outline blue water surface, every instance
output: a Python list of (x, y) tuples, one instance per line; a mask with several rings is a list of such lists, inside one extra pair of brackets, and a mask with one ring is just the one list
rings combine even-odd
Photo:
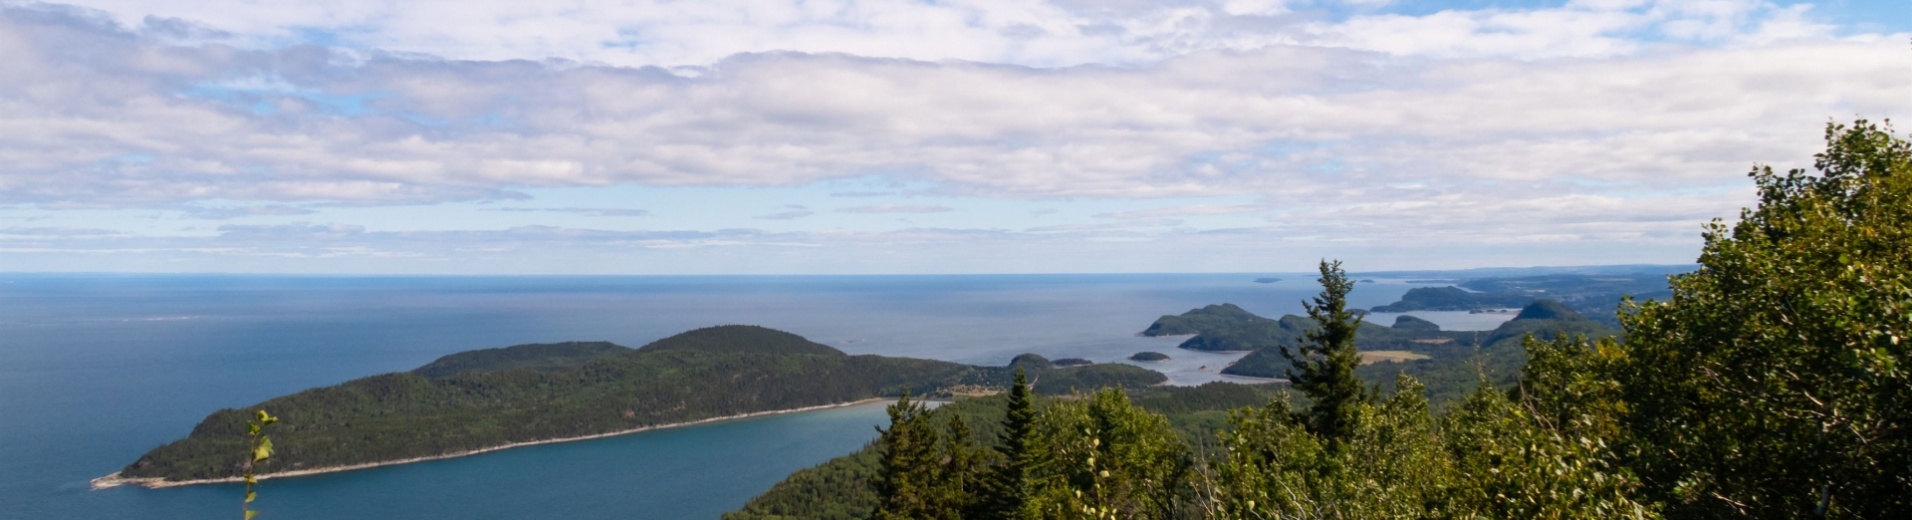
[[(443, 355), (470, 349), (567, 340), (607, 340), (634, 347), (691, 328), (722, 324), (757, 324), (787, 330), (852, 353), (873, 353), (999, 365), (1021, 352), (1117, 363), (1141, 349), (1169, 352), (1175, 361), (1149, 365), (1185, 385), (1223, 378), (1214, 373), (1236, 356), (1173, 350), (1181, 338), (1136, 337), (1156, 316), (1227, 301), (1268, 316), (1300, 312), (1299, 301), (1317, 291), (1308, 275), (1291, 275), (1274, 284), (1249, 283), (1256, 275), (765, 276), (603, 277), (350, 277), (0, 274), (0, 519), (99, 518), (195, 519), (238, 516), (240, 491), (232, 486), (88, 490), (88, 480), (113, 472), (152, 447), (181, 437), (214, 409), (247, 406), (275, 396), (385, 372), (409, 370)], [(259, 504), (264, 520), (310, 518), (709, 518), (736, 508), (790, 472), (852, 451), (869, 441), (884, 418), (880, 405), (872, 405), (669, 429), (605, 439), (513, 449), (465, 458), (265, 482)], [(1389, 303), (1410, 287), (1402, 281), (1361, 284), (1350, 301), (1360, 307)]]

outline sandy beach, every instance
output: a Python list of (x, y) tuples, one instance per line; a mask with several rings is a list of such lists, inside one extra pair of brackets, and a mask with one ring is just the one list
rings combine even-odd
[[(519, 447), (596, 439), (670, 428), (689, 426), (755, 417), (839, 408), (888, 401), (884, 398), (871, 398), (856, 401), (790, 409), (756, 412), (711, 418), (694, 421), (648, 426), (612, 432), (582, 436), (521, 442), (474, 450), (423, 457), (339, 466), (333, 466), (271, 473), (256, 476), (260, 480), (296, 477), (349, 471), (462, 457)], [(116, 472), (93, 480), (90, 485), (93, 490), (106, 489), (126, 485), (135, 485), (155, 489), (160, 488), (206, 484), (237, 483), (241, 481), (241, 477), (171, 481), (155, 477), (127, 478)]]

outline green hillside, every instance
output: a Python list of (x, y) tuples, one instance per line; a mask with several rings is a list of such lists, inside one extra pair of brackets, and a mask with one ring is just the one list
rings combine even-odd
[[(836, 404), (909, 392), (918, 395), (939, 395), (952, 388), (998, 387), (1008, 383), (1008, 367), (982, 367), (930, 360), (847, 354), (789, 333), (753, 326), (720, 326), (686, 332), (633, 350), (608, 343), (551, 343), (472, 351), (449, 355), (414, 371), (373, 376), (280, 397), (239, 409), (220, 410), (206, 417), (186, 438), (153, 449), (121, 471), (122, 477), (188, 480), (231, 477), (241, 474), (246, 420), (252, 410), (264, 409), (281, 418), (272, 434), (278, 452), (258, 470), (262, 474), (454, 454), (524, 442), (595, 435), (742, 414)], [(1053, 369), (1038, 356), (1030, 356), (1028, 368), (1040, 391), (1063, 392), (1112, 386), (1143, 387), (1166, 381), (1162, 374), (1128, 365), (1096, 365)]]

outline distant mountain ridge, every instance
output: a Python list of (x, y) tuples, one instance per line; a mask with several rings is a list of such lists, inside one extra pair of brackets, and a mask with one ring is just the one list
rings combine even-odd
[(1577, 270), (1491, 271), (1486, 272), (1527, 273), (1519, 276), (1472, 277), (1443, 283), (1454, 283), (1445, 287), (1418, 287), (1409, 290), (1396, 302), (1371, 308), (1376, 312), (1447, 311), (1475, 311), (1523, 307), (1536, 301), (1552, 300), (1582, 315), (1611, 327), (1618, 327), (1617, 308), (1623, 298), (1631, 297), (1637, 300), (1670, 298), (1669, 275), (1684, 272), (1685, 266), (1607, 266), (1599, 268), (1581, 268)]

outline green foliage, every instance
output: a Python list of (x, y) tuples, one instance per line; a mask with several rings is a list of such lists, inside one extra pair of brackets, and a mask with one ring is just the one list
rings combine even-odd
[(1448, 287), (1423, 287), (1410, 289), (1395, 303), (1373, 307), (1374, 312), (1406, 312), (1423, 310), (1432, 311), (1459, 311), (1518, 307), (1526, 305), (1534, 300), (1533, 296), (1517, 293), (1477, 293), (1450, 286)]
[(1380, 403), (1355, 403), (1354, 410), (1358, 417), (1345, 437), (1338, 439), (1310, 432), (1290, 411), (1291, 404), (1284, 398), (1259, 409), (1240, 410), (1231, 417), (1232, 430), (1221, 434), (1222, 457), (1210, 471), (1207, 511), (1215, 518), (1297, 518), (1326, 519), (1441, 518), (1457, 472), (1441, 444), (1436, 423), (1416, 382), (1404, 376), (1396, 385), (1402, 390)]
[(1560, 303), (1550, 299), (1541, 299), (1533, 302), (1523, 307), (1521, 311), (1515, 316), (1514, 320), (1558, 319), (1583, 319), (1580, 314)]
[(967, 513), (975, 511), (982, 480), (981, 476), (982, 460), (966, 425), (961, 420), (951, 419), (948, 433), (940, 432), (921, 402), (912, 401), (906, 392), (898, 402), (887, 408), (892, 423), (888, 429), (879, 429), (881, 435), (877, 443), (879, 458), (877, 474), (872, 483), (878, 499), (870, 518), (882, 520), (930, 519), (960, 520)]
[[(1818, 176), (1755, 170), (1762, 202), (1732, 227), (1716, 222), (1709, 226), (1700, 270), (1673, 278), (1671, 300), (1645, 303), (1623, 316), (1625, 339), (1584, 335), (1608, 330), (1564, 304), (1535, 303), (1483, 341), (1473, 389), (1443, 415), (1434, 415), (1420, 379), (1400, 373), (1386, 399), (1370, 399), (1350, 365), (1358, 323), (1341, 305), (1349, 284), (1336, 265), (1322, 264), (1324, 293), (1307, 307), (1315, 321), (1296, 360), (1296, 386), (1311, 402), (1301, 414), (1284, 394), (1259, 407), (1235, 409), (1218, 428), (1190, 403), (1234, 402), (1220, 385), (1169, 394), (1168, 407), (1143, 392), (1132, 402), (1116, 389), (1053, 403), (1036, 414), (1033, 450), (1049, 457), (1032, 471), (1037, 490), (1020, 518), (1416, 519), (1897, 518), (1912, 510), (1912, 364), (1912, 171), (1912, 146), (1861, 120), (1851, 127), (1830, 126)], [(1450, 376), (1453, 364), (1408, 364), (1402, 368), (1442, 367), (1429, 373)], [(1188, 437), (1191, 427), (1212, 431), (1213, 445)], [(1504, 386), (1495, 370), (1517, 368)], [(1181, 411), (1170, 418), (1145, 409)]]
[(652, 353), (675, 352), (693, 352), (705, 354), (767, 354), (782, 355), (801, 354), (831, 356), (842, 356), (842, 352), (834, 348), (810, 341), (798, 335), (755, 325), (727, 325), (697, 329), (672, 336), (640, 347), (639, 351)]
[(1064, 394), (1107, 387), (1144, 387), (1165, 383), (1168, 377), (1158, 372), (1127, 364), (1098, 364), (1094, 365), (1081, 365), (1036, 372), (1037, 379), (1031, 386), (1038, 392), (1046, 394)]
[(1523, 339), (1531, 336), (1545, 340), (1576, 337), (1609, 338), (1619, 335), (1617, 331), (1584, 317), (1573, 311), (1537, 302), (1523, 309), (1524, 317), (1519, 316), (1484, 334), (1473, 333), (1467, 342), (1458, 342), (1437, 348), (1423, 348), (1418, 351), (1434, 357), (1429, 360), (1397, 364), (1379, 364), (1360, 367), (1357, 372), (1365, 381), (1380, 382), (1402, 373), (1413, 376), (1427, 387), (1429, 401), (1438, 406), (1450, 405), (1471, 397), (1476, 387), (1482, 384), (1503, 387), (1515, 385), (1528, 361), (1528, 351), (1523, 346)]
[(1012, 368), (1026, 368), (1030, 370), (1047, 370), (1055, 368), (1055, 365), (1045, 357), (1037, 354), (1030, 353), (1026, 353), (1015, 356), (1011, 361), (1009, 366)]
[(1825, 151), (1815, 156), (1816, 176), (1797, 169), (1781, 175), (1764, 166), (1752, 171), (1761, 202), (1730, 226), (1717, 220), (1707, 226), (1699, 271), (1674, 277), (1671, 300), (1643, 303), (1621, 319), (1627, 331), (1628, 366), (1619, 376), (1630, 411), (1626, 421), (1637, 441), (1638, 466), (1653, 492), (1678, 516), (1780, 518), (1890, 518), (1912, 510), (1912, 362), (1912, 202), (1912, 146), (1883, 127), (1861, 120), (1850, 126), (1828, 124)]
[(1417, 310), (1444, 310), (1453, 311), (1480, 310), (1521, 307), (1539, 299), (1549, 299), (1608, 327), (1618, 327), (1616, 311), (1624, 297), (1663, 298), (1669, 294), (1666, 271), (1685, 272), (1687, 268), (1657, 268), (1639, 265), (1640, 272), (1595, 272), (1477, 278), (1463, 281), (1455, 287), (1423, 288), (1410, 289), (1398, 302), (1372, 308), (1377, 312), (1407, 312)]
[[(754, 520), (799, 518), (844, 519), (867, 518), (879, 501), (871, 479), (877, 472), (878, 458), (874, 443), (863, 450), (796, 473), (745, 505), (743, 509), (725, 515), (725, 520)], [(1023, 454), (1028, 482), (1049, 478), (1057, 467), (1046, 448), (1052, 441), (1035, 434), (1037, 417), (1063, 399), (1043, 398), (1034, 393), (1027, 394), (1030, 405), (1027, 434), (1010, 435), (1015, 423), (1008, 418), (1014, 390), (994, 396), (959, 400), (928, 412), (930, 424), (947, 424), (958, 417), (982, 440), (991, 440), (996, 457), (987, 457), (994, 466), (983, 470), (984, 477), (996, 480), (1013, 450), (1007, 444), (1009, 438), (1026, 438)], [(1227, 383), (1212, 383), (1196, 387), (1155, 387), (1127, 389), (1135, 404), (1153, 413), (1165, 414), (1180, 444), (1187, 445), (1191, 439), (1213, 439), (1222, 422), (1210, 418), (1225, 415), (1225, 410), (1266, 402), (1274, 394), (1268, 388)], [(1035, 518), (1036, 510), (1015, 506), (1007, 516), (988, 513), (989, 508), (975, 513), (970, 518)], [(996, 491), (1010, 486), (986, 485), (981, 502), (1002, 504), (1004, 496)], [(1023, 488), (1032, 495), (1038, 488), (1033, 484)]]
[(1042, 462), (1041, 453), (1032, 448), (1036, 414), (1034, 402), (1023, 369), (1017, 368), (1014, 380), (1007, 394), (1006, 410), (1002, 422), (1002, 430), (995, 448), (999, 455), (998, 462), (990, 471), (986, 496), (979, 500), (980, 514), (976, 516), (981, 520), (1013, 520), (1022, 517), (1030, 501), (1033, 470)]
[(1312, 400), (1304, 421), (1310, 431), (1332, 440), (1346, 439), (1354, 429), (1355, 407), (1371, 399), (1366, 385), (1354, 373), (1360, 362), (1355, 342), (1357, 329), (1363, 320), (1346, 308), (1346, 294), (1352, 290), (1354, 282), (1348, 280), (1338, 261), (1331, 263), (1324, 260), (1320, 264), (1322, 291), (1312, 302), (1303, 304), (1310, 318), (1320, 326), (1306, 333), (1298, 349), (1281, 348), (1282, 355), (1294, 365), (1286, 374), (1293, 387)]
[(258, 511), (252, 510), (251, 505), (257, 498), (256, 490), (257, 478), (253, 471), (254, 465), (269, 460), (274, 452), (271, 439), (263, 433), (265, 427), (278, 422), (278, 418), (270, 415), (264, 410), (257, 410), (255, 419), (246, 423), (249, 448), (247, 461), (242, 464), (244, 468), (241, 479), (244, 484), (243, 516), (244, 520), (250, 520), (258, 515)]
[[(812, 468), (799, 471), (749, 502), (740, 510), (723, 515), (726, 520), (805, 519), (868, 519), (879, 503), (876, 482), (882, 457), (878, 443), (872, 443), (858, 452), (831, 460)], [(979, 442), (1000, 438), (1003, 434), (1002, 425), (1007, 411), (1008, 393), (995, 396), (959, 400), (927, 411), (923, 421), (930, 426), (950, 428), (959, 420)], [(1000, 460), (984, 456), (985, 461)], [(947, 430), (939, 436), (950, 436)]]
[(1436, 332), (1440, 330), (1439, 325), (1427, 320), (1410, 315), (1397, 315), (1395, 322), (1390, 328), (1403, 330), (1427, 332)]
[(1159, 318), (1140, 334), (1146, 336), (1168, 336), (1198, 334), (1208, 331), (1224, 329), (1242, 323), (1268, 320), (1230, 303), (1224, 303), (1191, 310), (1181, 315), (1165, 315)]
[(1058, 401), (1038, 415), (1035, 427), (1036, 447), (1050, 457), (1033, 478), (1035, 487), (1028, 507), (1037, 518), (1158, 519), (1174, 518), (1182, 497), (1190, 459), (1167, 418), (1133, 405), (1125, 393), (1118, 389), (1104, 389), (1086, 398)]
[(1454, 511), (1476, 517), (1572, 519), (1581, 518), (1656, 518), (1656, 510), (1636, 498), (1640, 482), (1623, 466), (1613, 444), (1620, 439), (1615, 420), (1622, 407), (1617, 398), (1617, 388), (1607, 378), (1619, 352), (1611, 340), (1601, 342), (1596, 350), (1583, 341), (1566, 338), (1543, 342), (1529, 338), (1525, 343), (1532, 359), (1523, 372), (1522, 384), (1514, 394), (1485, 384), (1444, 418), (1448, 446), (1460, 473), (1469, 477), (1456, 483), (1452, 500)]
[(446, 355), (411, 372), (429, 378), (439, 378), (458, 374), (523, 369), (549, 371), (572, 369), (594, 360), (630, 353), (631, 349), (606, 342), (567, 342), (551, 344), (531, 344), (500, 348), (475, 350)]
[[(646, 348), (591, 360), (573, 368), (518, 368), (459, 372), (435, 378), (412, 373), (386, 374), (275, 398), (254, 407), (274, 410), (284, 421), (274, 435), (281, 452), (255, 469), (261, 473), (349, 465), (458, 453), (515, 443), (607, 433), (756, 412), (835, 404), (912, 391), (921, 394), (956, 385), (1006, 385), (1009, 371), (999, 367), (976, 367), (932, 360), (845, 355), (823, 345), (792, 345), (788, 334), (755, 327), (721, 327), (685, 333), (695, 341), (667, 338)], [(235, 477), (244, 469), (226, 456), (242, 448), (244, 411), (222, 409), (201, 422), (187, 438), (154, 449), (121, 472), (127, 477), (161, 477), (177, 480)], [(728, 348), (709, 343), (714, 337), (740, 343)], [(712, 351), (699, 351), (686, 345), (709, 345)]]

